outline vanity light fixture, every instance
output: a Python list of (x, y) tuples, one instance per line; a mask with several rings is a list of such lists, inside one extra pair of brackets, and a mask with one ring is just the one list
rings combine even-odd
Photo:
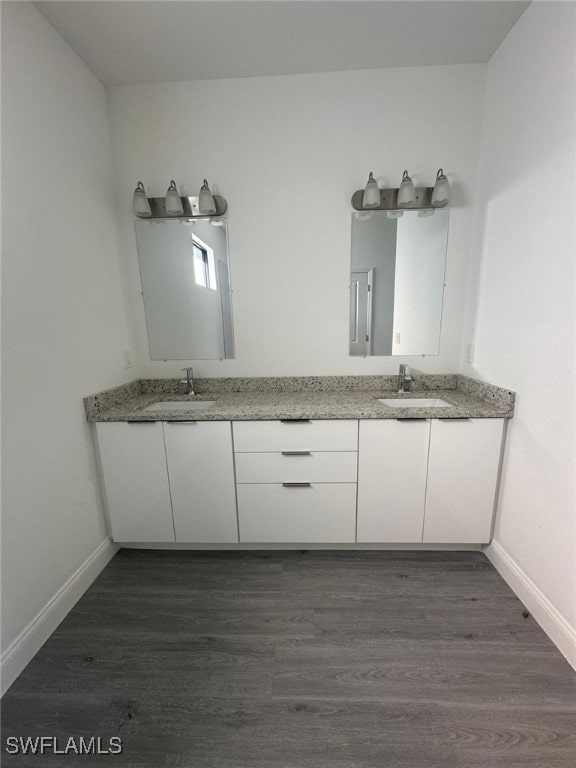
[(389, 218), (399, 218), (403, 210), (409, 209), (420, 211), (422, 216), (432, 215), (433, 209), (445, 206), (450, 202), (450, 186), (442, 167), (437, 172), (435, 187), (415, 187), (406, 169), (404, 170), (399, 188), (379, 188), (372, 172), (370, 172), (366, 187), (355, 192), (352, 197), (352, 207), (357, 211), (389, 211)]
[(431, 202), (433, 207), (442, 207), (449, 203), (450, 199), (450, 186), (447, 178), (444, 173), (442, 168), (440, 168), (437, 173), (435, 185), (433, 190)]
[(377, 183), (373, 176), (371, 171), (363, 195), (362, 204), (363, 208), (369, 209), (378, 207), (380, 204), (380, 191)]
[(133, 202), (133, 213), (140, 218), (148, 218), (155, 221), (178, 218), (193, 224), (197, 218), (220, 217), (227, 212), (227, 202), (223, 197), (211, 192), (206, 179), (205, 179), (198, 196), (181, 196), (174, 180), (170, 180), (170, 185), (164, 197), (147, 197), (143, 183), (139, 181), (134, 193)]
[(169, 216), (182, 216), (184, 212), (182, 202), (174, 180), (170, 180), (170, 185), (166, 193), (165, 206), (166, 214)]
[(416, 193), (414, 185), (411, 178), (408, 174), (407, 170), (404, 170), (401, 183), (398, 191), (397, 204), (400, 207), (407, 207), (416, 203)]
[(150, 204), (147, 197), (143, 183), (139, 180), (133, 196), (133, 211), (135, 215), (141, 218), (148, 218), (152, 216), (151, 211)]
[(199, 194), (199, 212), (204, 215), (212, 215), (216, 213), (216, 205), (206, 179), (205, 178)]

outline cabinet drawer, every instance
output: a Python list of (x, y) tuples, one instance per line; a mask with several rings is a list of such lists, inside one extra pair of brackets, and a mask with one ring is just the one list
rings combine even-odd
[(327, 484), (313, 484), (309, 487), (285, 487), (281, 484), (242, 484), (237, 486), (240, 535), (240, 542), (289, 543), (353, 543), (355, 539), (356, 515), (356, 483), (331, 483)]
[(296, 482), (337, 483), (355, 483), (357, 478), (357, 452), (299, 452), (289, 451), (284, 453), (271, 452), (265, 453), (236, 453), (236, 477), (238, 483), (273, 483)]
[(257, 421), (237, 422), (233, 423), (234, 444), (236, 452), (278, 452), (291, 450), (312, 451), (356, 451), (358, 439), (358, 422), (354, 420), (294, 420), (292, 421)]

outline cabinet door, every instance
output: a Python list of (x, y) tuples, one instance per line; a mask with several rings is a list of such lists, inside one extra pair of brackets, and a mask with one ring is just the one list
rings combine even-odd
[(164, 427), (167, 460), (175, 530), (177, 542), (200, 543), (238, 543), (238, 533), (231, 430), (230, 422), (165, 422)]
[(121, 542), (171, 542), (175, 541), (162, 427), (160, 422), (97, 423), (96, 429), (103, 476), (103, 481), (113, 540)]
[(417, 543), (422, 541), (430, 422), (426, 420), (409, 419), (391, 420), (360, 420), (357, 531), (357, 542), (404, 542)]
[(497, 483), (504, 422), (500, 419), (484, 419), (452, 420), (432, 420), (430, 443), (428, 478), (425, 513), (424, 543), (487, 543), (490, 538)]

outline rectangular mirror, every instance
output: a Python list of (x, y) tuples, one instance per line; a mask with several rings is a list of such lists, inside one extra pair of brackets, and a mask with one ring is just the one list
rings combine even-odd
[(353, 356), (437, 355), (439, 351), (449, 213), (447, 210), (406, 211), (355, 211), (352, 215), (352, 233), (350, 289), (349, 354)]
[(150, 355), (150, 360), (188, 360), (234, 358), (234, 349), (227, 228), (226, 220), (217, 219), (169, 220), (142, 220), (135, 223), (142, 289)]

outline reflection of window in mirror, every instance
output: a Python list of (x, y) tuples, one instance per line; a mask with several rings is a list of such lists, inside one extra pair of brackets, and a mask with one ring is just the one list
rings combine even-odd
[(354, 356), (435, 355), (439, 354), (449, 210), (429, 210), (424, 217), (421, 211), (384, 211), (353, 212), (352, 219), (350, 294), (349, 354)]
[(195, 280), (197, 285), (215, 290), (217, 290), (216, 275), (213, 250), (196, 236), (192, 234), (193, 248), (193, 260)]

